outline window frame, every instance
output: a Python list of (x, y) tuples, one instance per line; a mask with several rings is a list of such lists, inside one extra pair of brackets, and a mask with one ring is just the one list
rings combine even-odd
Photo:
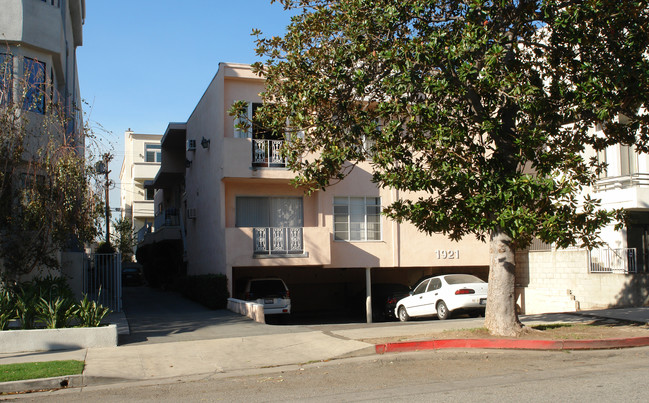
[[(47, 67), (46, 63), (30, 57), (24, 56), (23, 59), (23, 79), (27, 87), (23, 101), (23, 109), (32, 112), (42, 114), (46, 114), (46, 96), (47, 74)], [(37, 77), (40, 81), (34, 81)]]
[[(144, 161), (148, 163), (161, 163), (162, 158), (161, 155), (161, 146), (160, 144), (152, 143), (145, 143), (144, 152)], [(151, 162), (149, 159), (149, 152), (154, 153), (153, 155), (153, 159)], [(152, 150), (154, 151), (149, 151), (150, 148), (154, 149)]]
[[(379, 242), (383, 241), (381, 210), (381, 196), (334, 196), (333, 203), (333, 240), (339, 242)], [(354, 216), (352, 200), (363, 199), (363, 219), (362, 223), (358, 220), (352, 221), (352, 217)], [(368, 208), (376, 208), (376, 214), (368, 214)], [(370, 224), (378, 224), (378, 229), (370, 230)], [(338, 206), (339, 208), (346, 207), (346, 212), (336, 212)], [(360, 233), (359, 239), (355, 239), (352, 235), (356, 232)], [(368, 217), (377, 217), (376, 223), (367, 219)], [(378, 235), (378, 238), (369, 238), (370, 234)], [(346, 233), (346, 237), (342, 238), (338, 234)], [(358, 230), (353, 229), (353, 225), (358, 225)], [(346, 217), (346, 220), (339, 220), (340, 217)], [(373, 199), (372, 203), (367, 202)], [(345, 200), (347, 203), (340, 203)], [(346, 226), (346, 230), (342, 229)]]

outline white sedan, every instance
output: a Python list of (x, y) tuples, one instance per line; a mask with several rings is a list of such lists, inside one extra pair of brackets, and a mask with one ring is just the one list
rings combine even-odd
[(407, 321), (412, 317), (435, 315), (441, 320), (449, 318), (452, 313), (458, 311), (463, 311), (474, 314), (484, 313), (486, 307), (488, 284), (476, 276), (465, 274), (451, 274), (433, 277), (423, 280), (416, 286), (411, 295), (398, 301), (395, 310), (395, 315), (402, 321)]

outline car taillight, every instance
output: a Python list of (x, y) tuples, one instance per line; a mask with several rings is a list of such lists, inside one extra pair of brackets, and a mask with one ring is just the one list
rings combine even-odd
[(475, 291), (472, 289), (458, 289), (460, 290), (456, 290), (455, 295), (470, 294), (475, 294)]
[(286, 290), (285, 297), (287, 299), (289, 299), (290, 298), (290, 294), (289, 290)]
[(393, 304), (397, 302), (397, 299), (393, 297), (394, 298), (390, 298), (386, 301), (388, 302), (386, 303)]

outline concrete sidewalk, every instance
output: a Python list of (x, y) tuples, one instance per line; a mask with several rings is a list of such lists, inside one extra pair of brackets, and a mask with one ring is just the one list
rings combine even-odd
[[(58, 352), (26, 353), (0, 356), (0, 364), (72, 359), (85, 361), (85, 370), (82, 376), (52, 378), (51, 387), (55, 388), (63, 382), (68, 386), (96, 385), (117, 382), (175, 379), (204, 374), (225, 373), (322, 361), (343, 357), (376, 354), (375, 345), (360, 341), (364, 339), (422, 334), (431, 332), (432, 325), (438, 331), (466, 328), (470, 320), (460, 320), (426, 321), (402, 323), (328, 325), (307, 327), (301, 326), (284, 326), (274, 329), (275, 334), (259, 335), (247, 335), (207, 340), (174, 341), (166, 343), (134, 344), (108, 348), (92, 348), (81, 350)], [(649, 322), (649, 308), (642, 307), (556, 314), (521, 316), (522, 322), (529, 325), (545, 323), (586, 322), (596, 317), (630, 321), (645, 324)], [(31, 390), (43, 388), (42, 381), (23, 381), (0, 384), (0, 393)]]

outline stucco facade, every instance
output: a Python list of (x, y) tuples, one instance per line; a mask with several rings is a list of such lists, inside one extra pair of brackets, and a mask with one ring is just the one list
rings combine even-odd
[(147, 225), (153, 225), (155, 208), (154, 203), (154, 188), (145, 188), (145, 183), (154, 179), (160, 169), (161, 159), (160, 141), (163, 136), (158, 134), (138, 134), (129, 130), (124, 133), (124, 158), (120, 173), (120, 204), (121, 216), (130, 219), (133, 224), (134, 231), (137, 232)]
[[(76, 49), (83, 44), (82, 30), (85, 17), (85, 0), (0, 0), (0, 55), (9, 56), (14, 78), (24, 79), (28, 63), (37, 64), (44, 74), (44, 82), (52, 88), (53, 101), (59, 103), (69, 114), (68, 135), (72, 135), (80, 152), (83, 152), (84, 142), (82, 131), (83, 126), (80, 93), (77, 71)], [(39, 120), (32, 116), (30, 120), (35, 122)], [(13, 98), (19, 95), (14, 91)]]
[[(178, 231), (173, 234), (182, 246), (187, 275), (218, 273), (227, 275), (231, 293), (236, 297), (244, 279), (274, 276), (282, 277), (289, 286), (296, 311), (322, 308), (317, 301), (322, 294), (322, 305), (344, 303), (345, 297), (363, 290), (368, 279), (374, 283), (402, 283), (410, 286), (424, 275), (452, 272), (475, 273), (486, 280), (489, 262), (487, 245), (472, 238), (454, 242), (441, 235), (426, 236), (409, 224), (394, 222), (379, 214), (369, 214), (398, 199), (415, 195), (405, 195), (391, 189), (379, 189), (371, 181), (369, 166), (360, 165), (344, 181), (309, 196), (289, 183), (295, 175), (271, 155), (273, 139), (257, 138), (255, 134), (238, 132), (228, 110), (235, 101), (245, 100), (250, 105), (261, 102), (259, 94), (264, 88), (264, 80), (253, 74), (249, 65), (221, 63), (217, 73), (185, 124), (171, 124), (162, 141), (163, 166), (155, 182), (157, 203), (162, 203), (162, 210), (173, 208), (179, 211)], [(161, 235), (151, 234), (145, 244), (163, 241)], [(168, 158), (175, 161), (175, 167), (165, 168)], [(353, 216), (351, 211), (360, 208), (360, 216)], [(339, 231), (348, 231), (348, 239), (335, 239), (346, 237)], [(259, 213), (259, 205), (270, 212)], [(346, 219), (349, 223), (333, 222)], [(174, 141), (176, 147), (168, 147)], [(346, 216), (339, 211), (348, 211)]]

